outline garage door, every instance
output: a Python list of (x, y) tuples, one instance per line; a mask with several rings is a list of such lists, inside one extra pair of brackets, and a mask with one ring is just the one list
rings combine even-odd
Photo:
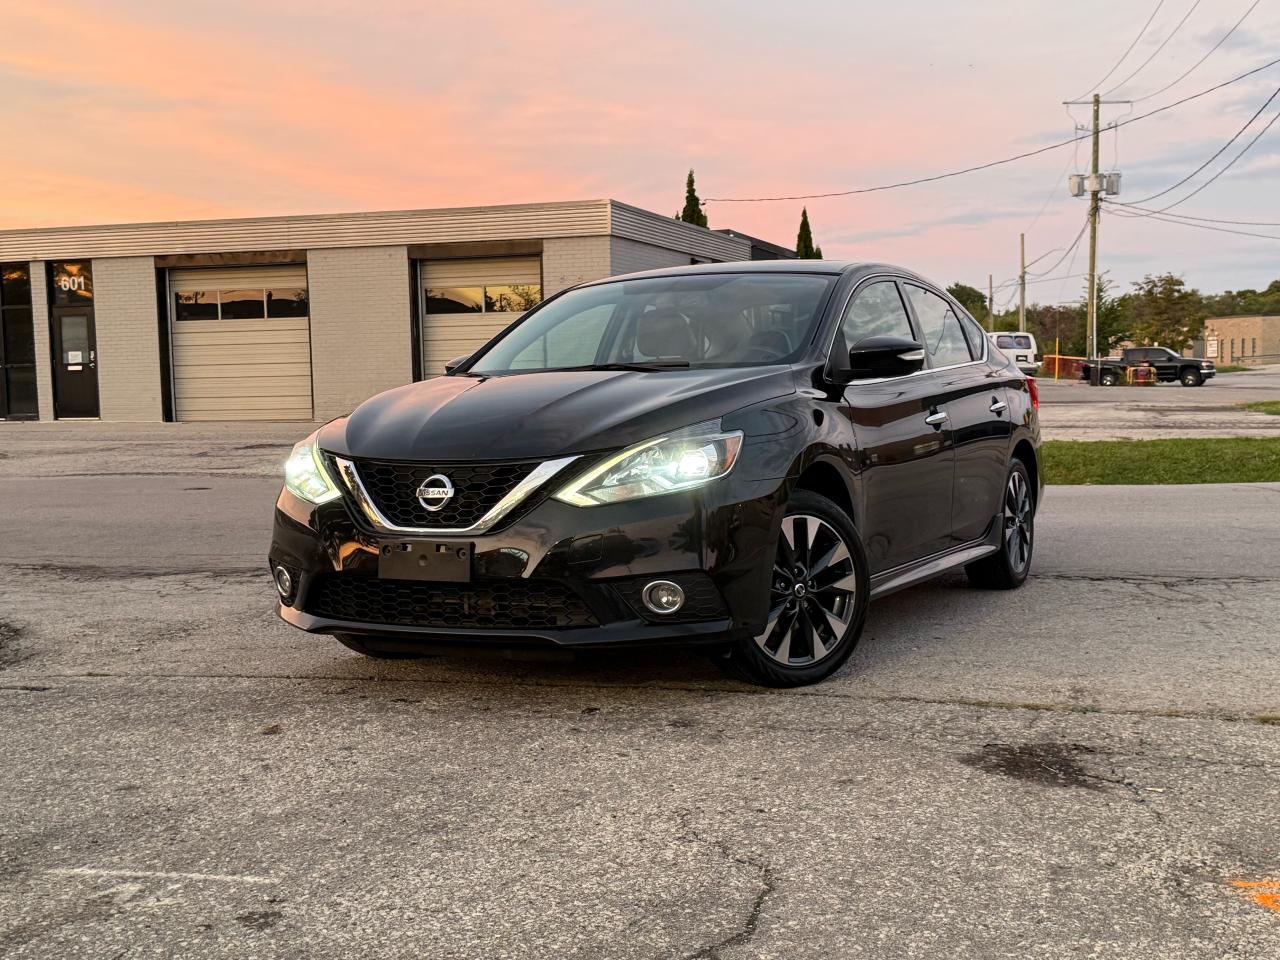
[(305, 265), (169, 271), (175, 416), (180, 421), (213, 420), (311, 420), (312, 408), (308, 290)]
[(469, 354), (541, 300), (541, 259), (533, 257), (423, 261), (420, 268), (422, 287), (423, 370), (427, 377), (443, 373), (445, 361)]

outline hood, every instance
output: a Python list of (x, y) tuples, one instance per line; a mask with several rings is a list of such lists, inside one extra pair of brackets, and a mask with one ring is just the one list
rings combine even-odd
[(322, 433), (320, 445), (339, 454), (378, 459), (445, 461), (541, 459), (626, 446), (670, 430), (722, 416), (744, 406), (795, 392), (791, 367), (765, 367), (652, 371), (590, 371), (541, 372), (493, 377), (443, 376), (387, 391), (368, 400), (344, 420), (333, 421)]

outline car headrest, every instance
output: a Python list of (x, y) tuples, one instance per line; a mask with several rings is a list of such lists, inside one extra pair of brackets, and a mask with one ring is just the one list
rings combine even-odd
[(675, 357), (693, 360), (696, 342), (686, 317), (674, 309), (660, 308), (644, 314), (637, 320), (636, 344), (638, 351), (647, 357)]

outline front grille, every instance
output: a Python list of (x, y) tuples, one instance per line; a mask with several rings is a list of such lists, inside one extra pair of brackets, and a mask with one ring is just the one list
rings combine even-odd
[[(426, 529), (464, 529), (474, 525), (540, 464), (536, 461), (517, 462), (425, 463), (361, 459), (354, 461), (361, 479), (375, 506), (393, 525)], [(415, 495), (422, 482), (436, 474), (448, 477), (455, 490), (453, 497), (439, 511), (427, 511)]]
[(401, 626), (512, 629), (581, 627), (598, 625), (597, 619), (578, 595), (559, 582), (543, 580), (512, 580), (476, 581), (468, 584), (382, 579), (349, 574), (325, 574), (316, 578), (306, 596), (306, 611), (324, 618)]
[[(675, 574), (661, 574), (627, 578), (609, 582), (635, 612), (647, 620), (654, 622), (693, 622), (723, 619), (729, 615), (721, 594), (709, 576), (701, 572), (686, 572)], [(643, 603), (641, 595), (644, 586), (658, 579), (675, 581), (685, 592), (685, 602), (675, 614), (657, 614), (649, 610)]]

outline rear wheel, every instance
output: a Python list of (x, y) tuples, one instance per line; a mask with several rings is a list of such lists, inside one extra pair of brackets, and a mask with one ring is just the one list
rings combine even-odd
[(1186, 368), (1181, 373), (1180, 378), (1182, 385), (1186, 387), (1193, 387), (1202, 385), (1202, 378), (1199, 371), (1193, 368)]
[(1028, 471), (1022, 460), (1014, 459), (1010, 465), (999, 522), (1001, 526), (1001, 546), (997, 552), (967, 565), (965, 571), (972, 585), (987, 589), (1013, 589), (1023, 585), (1029, 573), (1034, 544), (1035, 504)]
[(808, 491), (798, 491), (790, 499), (779, 535), (771, 577), (769, 611), (762, 633), (737, 641), (727, 661), (734, 672), (750, 682), (773, 687), (793, 687), (818, 682), (835, 672), (848, 658), (861, 634), (869, 599), (869, 572), (860, 539), (850, 518), (829, 499)]
[(429, 658), (429, 654), (399, 648), (395, 645), (388, 645), (377, 638), (367, 637), (348, 634), (335, 634), (334, 636), (343, 646), (367, 657), (386, 660), (423, 659)]
[(1113, 386), (1117, 385), (1119, 381), (1119, 377), (1114, 371), (1104, 370), (1100, 375), (1100, 384), (1103, 386)]

